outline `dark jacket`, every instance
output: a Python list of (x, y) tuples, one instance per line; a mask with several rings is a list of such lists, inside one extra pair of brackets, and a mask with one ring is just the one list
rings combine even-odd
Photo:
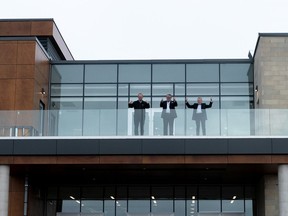
[(198, 104), (199, 103), (193, 103), (195, 104), (191, 105), (187, 102), (186, 101), (186, 106), (189, 108), (194, 109), (193, 112), (192, 120), (196, 120), (201, 119), (207, 120), (207, 116), (206, 111), (207, 108), (211, 108), (213, 103), (212, 101), (207, 105), (206, 103), (202, 103), (201, 106), (202, 113), (195, 113), (197, 112)]
[(139, 117), (141, 116), (145, 117), (145, 109), (146, 109), (150, 108), (150, 104), (145, 101), (141, 100), (143, 101), (141, 103), (138, 99), (136, 102), (135, 100), (132, 104), (128, 103), (128, 107), (130, 108), (134, 108), (135, 110), (134, 115)]
[(177, 116), (176, 112), (175, 107), (179, 106), (178, 105), (176, 100), (172, 100), (174, 101), (170, 101), (170, 113), (166, 113), (167, 105), (168, 104), (167, 101), (161, 101), (160, 103), (160, 107), (164, 108), (163, 109), (161, 114), (161, 118), (169, 117), (170, 118), (177, 118)]

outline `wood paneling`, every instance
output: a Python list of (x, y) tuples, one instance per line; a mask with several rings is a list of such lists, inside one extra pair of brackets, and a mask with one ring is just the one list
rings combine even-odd
[(100, 159), (100, 164), (142, 164), (142, 157), (140, 156), (101, 156)]
[(31, 24), (31, 35), (44, 36), (49, 36), (53, 34), (53, 21), (32, 21)]
[(34, 80), (32, 79), (17, 79), (16, 82), (16, 87), (15, 106), (15, 110), (32, 110), (33, 106), (34, 98)]
[(275, 164), (288, 164), (288, 155), (276, 155), (278, 156), (273, 155), (271, 161), (272, 159), (272, 163)]
[(223, 155), (217, 156), (206, 156), (203, 155), (199, 156), (185, 156), (185, 163), (188, 164), (227, 164), (227, 156), (221, 156)]
[(0, 79), (0, 93), (1, 91), (0, 98), (0, 110), (14, 110), (15, 104), (15, 96), (16, 80), (14, 79)]
[(4, 44), (0, 44), (0, 64), (4, 65), (6, 64), (11, 65), (15, 65), (17, 62), (17, 44), (11, 43), (6, 43)]
[(24, 177), (20, 176), (10, 176), (9, 197), (9, 216), (23, 216), (24, 208)]
[(143, 156), (143, 164), (184, 164), (185, 162), (185, 156)]
[(31, 157), (19, 156), (15, 156), (13, 162), (15, 164), (33, 164), (56, 164), (56, 157), (52, 157), (38, 156)]
[(1, 65), (0, 63), (0, 79), (15, 79), (16, 77), (16, 65)]
[(57, 164), (98, 164), (100, 163), (100, 159), (99, 156), (88, 156), (84, 157), (74, 156), (58, 156), (57, 159)]
[(20, 22), (8, 21), (6, 22), (0, 22), (0, 36), (29, 36), (31, 33), (31, 22)]
[(23, 65), (19, 64), (18, 66), (17, 64), (17, 73), (16, 77), (19, 79), (25, 78), (24, 79), (30, 78), (31, 79), (35, 78), (34, 77), (35, 71), (35, 65)]
[(19, 43), (18, 45), (17, 60), (17, 64), (35, 64), (35, 55), (36, 49), (35, 51), (36, 42), (32, 43)]
[(228, 156), (228, 163), (231, 164), (271, 164), (272, 160), (271, 159), (271, 155), (231, 155), (233, 156)]

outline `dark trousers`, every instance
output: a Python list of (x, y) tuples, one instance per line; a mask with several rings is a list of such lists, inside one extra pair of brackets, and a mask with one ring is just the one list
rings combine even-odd
[(196, 124), (196, 135), (199, 136), (200, 132), (200, 123), (202, 127), (202, 133), (204, 137), (206, 134), (206, 120), (203, 118), (198, 118), (195, 120)]
[(143, 135), (144, 135), (144, 130), (145, 116), (143, 115), (134, 115), (134, 133), (135, 135), (139, 135), (139, 125), (140, 127), (140, 134)]
[(173, 135), (173, 134), (174, 118), (172, 118), (168, 116), (167, 117), (163, 117), (163, 133), (164, 135), (168, 135), (168, 125), (169, 127), (169, 135)]

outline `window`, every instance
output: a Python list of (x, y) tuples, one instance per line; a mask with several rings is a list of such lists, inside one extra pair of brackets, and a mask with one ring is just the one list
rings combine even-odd
[(185, 65), (183, 64), (153, 64), (153, 82), (185, 82)]
[(89, 64), (85, 66), (85, 82), (88, 83), (112, 83), (117, 82), (117, 65), (115, 64), (110, 64), (104, 65), (102, 64), (90, 65)]
[(117, 94), (117, 85), (115, 84), (86, 84), (85, 87), (85, 96), (116, 96)]
[(217, 64), (187, 64), (187, 82), (219, 82), (219, 65)]
[(247, 64), (241, 63), (243, 64), (221, 64), (220, 66), (221, 78), (221, 82), (253, 82), (253, 67), (251, 64), (245, 63)]
[(82, 65), (76, 64), (68, 65), (64, 64), (66, 65), (53, 65), (52, 68), (52, 75), (51, 82), (54, 83), (83, 83), (83, 72), (84, 66)]
[(147, 82), (151, 82), (151, 65), (149, 64), (120, 64), (119, 67), (119, 82), (133, 83), (134, 82), (140, 83)]

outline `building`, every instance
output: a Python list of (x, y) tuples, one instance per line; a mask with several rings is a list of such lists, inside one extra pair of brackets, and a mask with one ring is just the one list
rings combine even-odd
[[(181, 216), (286, 216), (288, 211), (288, 131), (286, 124), (288, 117), (288, 34), (259, 34), (254, 55), (246, 59), (163, 60), (75, 61), (53, 19), (16, 20), (0, 20), (0, 137), (0, 215), (9, 216), (27, 215), (32, 216), (120, 216), (128, 215)], [(212, 96), (214, 101), (213, 107), (208, 111), (207, 136), (195, 136), (195, 125), (191, 119), (192, 111), (185, 108), (185, 97), (192, 101), (199, 95), (206, 101)], [(146, 100), (150, 102), (151, 108), (146, 111), (145, 136), (133, 136), (133, 110), (127, 108), (128, 100), (135, 100), (137, 92), (143, 92)], [(177, 117), (174, 130), (175, 136), (164, 136), (159, 102), (169, 92), (178, 99)]]

